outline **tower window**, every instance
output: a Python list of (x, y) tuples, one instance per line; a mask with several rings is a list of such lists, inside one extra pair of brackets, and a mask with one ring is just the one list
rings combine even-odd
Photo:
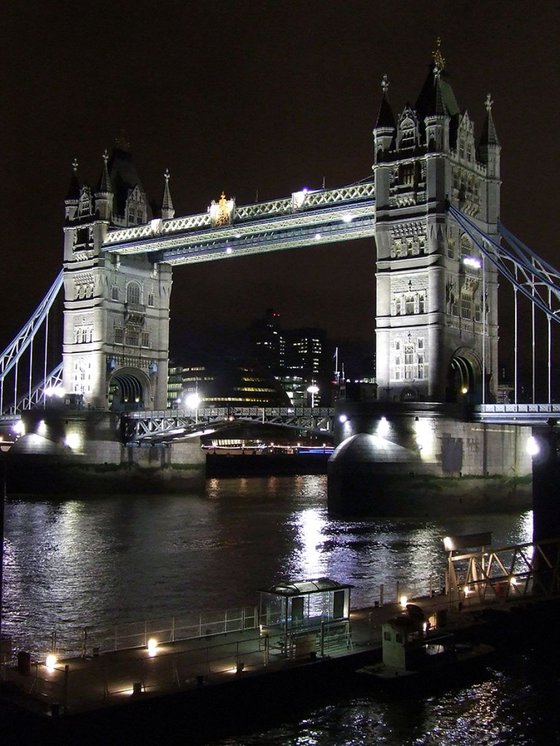
[(114, 285), (113, 284), (111, 292), (111, 296), (112, 300), (119, 300), (119, 290), (118, 286)]
[(137, 330), (127, 329), (125, 339), (125, 344), (129, 346), (135, 346), (135, 347), (139, 346), (139, 333)]
[(138, 305), (140, 304), (140, 285), (135, 282), (130, 282), (127, 287), (127, 303)]
[(472, 318), (472, 297), (470, 293), (461, 293), (461, 314), (462, 318), (469, 320)]
[(405, 376), (405, 380), (411, 380), (415, 378), (415, 368), (414, 364), (415, 360), (415, 352), (413, 344), (406, 344), (404, 350)]

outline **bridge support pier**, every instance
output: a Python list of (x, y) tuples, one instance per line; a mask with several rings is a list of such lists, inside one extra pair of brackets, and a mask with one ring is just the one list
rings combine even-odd
[[(533, 539), (535, 543), (554, 538), (560, 537), (560, 433), (555, 427), (556, 422), (551, 422), (547, 427), (533, 427), (533, 434), (539, 450), (533, 457)], [(538, 587), (543, 591), (551, 588), (551, 582), (557, 574), (557, 567), (560, 560), (557, 544), (545, 548), (547, 563), (541, 555), (534, 558), (535, 566), (535, 577), (540, 577)]]
[(545, 427), (533, 427), (533, 435), (539, 447), (539, 453), (534, 456), (533, 461), (533, 540), (536, 542), (551, 538), (557, 538), (560, 534), (560, 432), (550, 425)]

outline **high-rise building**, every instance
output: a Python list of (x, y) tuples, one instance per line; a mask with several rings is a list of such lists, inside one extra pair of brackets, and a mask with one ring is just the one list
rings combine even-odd
[(290, 398), (291, 403), (295, 406), (318, 406), (321, 400), (330, 402), (330, 394), (329, 390), (330, 374), (325, 363), (326, 353), (326, 331), (315, 328), (283, 329), (280, 325), (280, 314), (269, 308), (264, 317), (253, 324), (250, 333), (253, 353), (260, 365), (267, 368), (280, 383)]

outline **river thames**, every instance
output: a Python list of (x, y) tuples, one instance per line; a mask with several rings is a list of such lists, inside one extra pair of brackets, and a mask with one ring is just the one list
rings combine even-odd
[[(324, 576), (353, 584), (352, 607), (374, 605), (383, 584), (385, 600), (395, 600), (398, 586), (411, 597), (441, 584), (447, 561), (442, 542), (444, 535), (491, 531), (495, 548), (532, 539), (532, 513), (429, 520), (340, 520), (327, 516), (325, 476), (294, 477), (211, 479), (202, 494), (80, 497), (69, 499), (7, 499), (5, 510), (4, 607), (3, 631), (12, 634), (16, 650), (24, 649), (43, 657), (55, 634), (61, 649), (73, 650), (67, 640), (78, 639), (80, 630), (189, 613), (219, 610), (258, 603), (258, 590), (284, 579), (301, 580)], [(316, 706), (265, 731), (252, 734), (248, 718), (249, 735), (220, 741), (223, 746), (258, 744), (329, 746), (366, 743), (401, 744), (560, 744), (555, 702), (559, 694), (557, 643), (550, 651), (518, 650), (508, 660), (489, 667), (475, 683), (433, 696), (385, 703), (363, 693)]]

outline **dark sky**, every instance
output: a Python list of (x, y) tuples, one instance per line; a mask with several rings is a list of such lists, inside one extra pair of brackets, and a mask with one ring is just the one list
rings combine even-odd
[[(178, 0), (96, 3), (18, 0), (3, 6), (0, 75), (3, 101), (0, 259), (3, 283), (0, 301), (0, 348), (5, 346), (38, 303), (61, 267), (63, 202), (70, 178), (72, 158), (79, 158), (81, 180), (95, 184), (100, 174), (104, 148), (110, 149), (118, 133), (126, 132), (144, 187), (152, 199), (160, 200), (165, 168), (171, 170), (171, 188), (177, 215), (201, 212), (224, 191), (242, 204), (281, 197), (301, 188), (350, 184), (372, 173), (372, 129), (379, 105), (381, 77), (387, 72), (391, 83), (389, 94), (395, 113), (415, 100), (425, 77), (438, 34), (459, 105), (467, 109), (481, 131), (486, 93), (493, 94), (495, 123), (502, 146), (502, 221), (535, 250), (559, 266), (557, 231), (558, 208), (560, 65), (560, 2), (507, 0), (361, 1), (308, 0), (193, 2)], [(362, 241), (175, 269), (172, 305), (173, 339), (180, 340), (243, 329), (269, 306), (278, 309), (286, 326), (311, 325), (325, 327), (334, 345), (357, 341), (373, 347), (374, 289), (374, 242)]]

